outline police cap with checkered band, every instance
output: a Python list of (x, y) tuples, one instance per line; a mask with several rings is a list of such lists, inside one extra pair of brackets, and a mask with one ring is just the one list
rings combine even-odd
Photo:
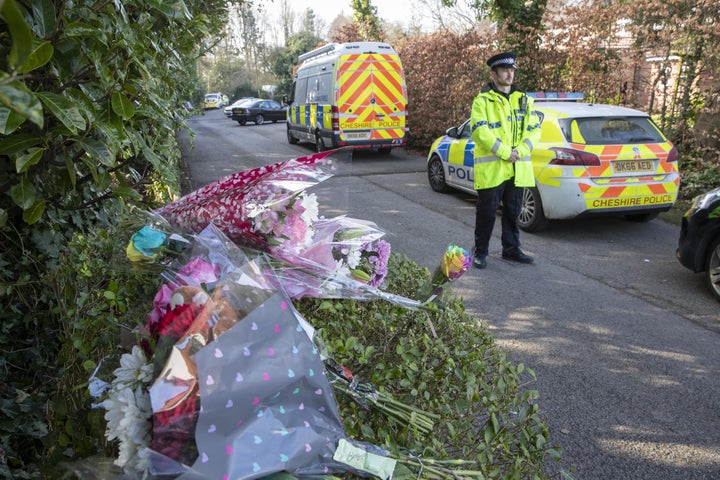
[(507, 68), (516, 68), (515, 62), (516, 56), (517, 56), (515, 52), (504, 52), (494, 55), (488, 59), (486, 63), (492, 69), (500, 67)]

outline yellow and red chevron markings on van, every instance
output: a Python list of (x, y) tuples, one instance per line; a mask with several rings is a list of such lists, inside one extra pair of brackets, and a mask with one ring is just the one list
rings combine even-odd
[(371, 138), (374, 139), (389, 139), (400, 138), (404, 136), (405, 130), (401, 129), (378, 128), (378, 129), (373, 130)]
[(372, 129), (372, 139), (386, 139), (401, 138), (405, 136), (404, 84), (399, 63), (391, 56), (376, 54), (354, 54), (343, 57), (337, 72), (338, 84), (344, 86), (336, 94), (341, 126), (345, 129)]

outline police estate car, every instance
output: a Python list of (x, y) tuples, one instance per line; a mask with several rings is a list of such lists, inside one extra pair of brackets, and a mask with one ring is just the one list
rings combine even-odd
[[(528, 232), (539, 231), (553, 219), (569, 219), (593, 215), (622, 215), (633, 221), (646, 221), (671, 208), (677, 199), (680, 178), (677, 165), (678, 153), (647, 114), (638, 110), (612, 105), (558, 101), (548, 101), (550, 96), (582, 99), (582, 94), (529, 94), (536, 98), (535, 107), (542, 117), (541, 138), (531, 154), (537, 187), (524, 189), (519, 227)], [(458, 126), (449, 128), (445, 135), (435, 140), (428, 155), (427, 169), (430, 186), (435, 192), (447, 192), (453, 188), (473, 193), (473, 148), (469, 120)]]

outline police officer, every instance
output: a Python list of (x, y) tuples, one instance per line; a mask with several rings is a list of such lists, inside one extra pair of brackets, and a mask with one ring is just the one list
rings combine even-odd
[(522, 201), (522, 187), (531, 187), (535, 185), (530, 153), (540, 136), (540, 118), (533, 110), (533, 100), (513, 86), (516, 56), (515, 52), (503, 52), (490, 57), (486, 62), (490, 69), (491, 81), (483, 87), (473, 102), (470, 124), (474, 143), (474, 187), (477, 192), (475, 236), (475, 244), (473, 254), (473, 266), (482, 269), (486, 268), (489, 242), (494, 227), (497, 209), (502, 201), (502, 258), (529, 265), (534, 260), (520, 249), (519, 231), (517, 223)]

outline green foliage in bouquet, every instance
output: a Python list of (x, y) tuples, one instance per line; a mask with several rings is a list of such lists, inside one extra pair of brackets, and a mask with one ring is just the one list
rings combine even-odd
[[(452, 471), (468, 471), (467, 477), (479, 478), (477, 471), (487, 478), (544, 478), (544, 463), (560, 457), (560, 451), (549, 444), (547, 426), (539, 419), (538, 392), (528, 387), (535, 380), (533, 371), (520, 364), (513, 364), (480, 322), (466, 314), (460, 298), (445, 295), (443, 309), (435, 311), (409, 311), (383, 301), (361, 302), (349, 300), (303, 300), (297, 304), (299, 310), (317, 329), (331, 357), (349, 369), (359, 381), (369, 382), (399, 402), (439, 416), (433, 419), (434, 428), (426, 434), (408, 421), (400, 421), (371, 408), (366, 408), (342, 395), (337, 395), (346, 430), (351, 437), (374, 443), (406, 457), (415, 458), (413, 469), (428, 468), (457, 460)], [(411, 295), (423, 282), (429, 272), (405, 257), (393, 254), (389, 265), (388, 290), (399, 295)]]

